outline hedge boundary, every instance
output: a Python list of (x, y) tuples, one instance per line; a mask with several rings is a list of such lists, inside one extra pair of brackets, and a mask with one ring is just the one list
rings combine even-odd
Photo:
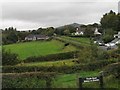
[(72, 73), (80, 71), (84, 70), (82, 71), (92, 71), (103, 68), (103, 67), (109, 65), (107, 64), (115, 63), (118, 61), (103, 60), (99, 60), (101, 61), (92, 62), (94, 63), (83, 64), (79, 64), (72, 66), (67, 66), (57, 67), (53, 66), (49, 67), (41, 66), (43, 67), (39, 66), (6, 66), (2, 67), (3, 74), (4, 73), (14, 73), (29, 72), (50, 72), (65, 73)]
[(45, 56), (35, 56), (29, 57), (24, 60), (24, 63), (37, 62), (50, 61), (55, 61), (69, 59), (73, 59), (75, 54), (77, 58), (78, 56), (77, 55), (78, 51), (71, 51), (73, 52), (68, 52), (62, 53), (52, 54)]

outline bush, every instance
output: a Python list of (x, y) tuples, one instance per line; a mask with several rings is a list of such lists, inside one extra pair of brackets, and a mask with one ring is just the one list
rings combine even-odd
[(11, 51), (5, 51), (5, 49), (3, 49), (2, 52), (2, 65), (14, 65), (19, 63), (18, 55), (10, 52)]
[(100, 61), (93, 62), (86, 64), (79, 64), (72, 66), (63, 66), (59, 67), (51, 66), (53, 67), (38, 66), (34, 67), (36, 66), (6, 66), (2, 67), (2, 71), (5, 73), (9, 73), (13, 72), (11, 73), (18, 72), (16, 73), (27, 72), (41, 71), (40, 72), (42, 71), (47, 72), (52, 72), (67, 73), (74, 73), (82, 70), (85, 71), (92, 71), (98, 69), (100, 69), (109, 64), (114, 63), (117, 61), (102, 60)]
[(120, 79), (120, 62), (116, 63), (114, 63), (109, 65), (105, 67), (104, 72), (105, 75), (108, 76), (106, 75), (111, 75), (111, 74), (115, 77)]
[(58, 74), (54, 72), (29, 72), (27, 73), (18, 73), (6, 74), (2, 74), (2, 88), (43, 88), (50, 87), (51, 86), (52, 78), (53, 78)]
[(30, 62), (36, 62), (49, 61), (54, 61), (61, 60), (74, 58), (74, 54), (78, 53), (76, 52), (78, 51), (71, 51), (73, 52), (68, 52), (55, 54), (51, 54), (46, 56), (42, 56), (36, 57), (37, 56), (29, 57), (28, 58), (23, 61), (27, 63)]

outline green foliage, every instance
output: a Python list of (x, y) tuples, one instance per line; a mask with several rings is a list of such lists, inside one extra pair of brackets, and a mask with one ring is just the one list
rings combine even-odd
[(10, 27), (7, 29), (6, 27), (5, 31), (2, 31), (3, 35), (2, 39), (3, 39), (2, 45), (3, 44), (8, 44), (15, 43), (19, 40), (18, 39), (16, 28)]
[(102, 38), (103, 39), (105, 43), (107, 43), (113, 40), (114, 38), (114, 33), (113, 29), (107, 29), (106, 28), (105, 33)]
[(84, 33), (86, 37), (90, 37), (94, 36), (94, 31), (93, 27), (87, 26), (85, 30), (85, 33)]
[(33, 30), (29, 33), (32, 34), (39, 34), (43, 35), (52, 36), (53, 35), (55, 30), (54, 27), (50, 27), (46, 28), (38, 28), (37, 30)]
[(6, 51), (4, 48), (2, 51), (2, 65), (14, 65), (19, 63), (18, 55), (10, 52), (11, 51)]
[(53, 66), (57, 67), (66, 66), (71, 66), (77, 64), (74, 62), (73, 61), (77, 60), (75, 59), (66, 59), (66, 60), (52, 61), (42, 62), (38, 62), (24, 63), (25, 64), (21, 63), (16, 66), (44, 66), (49, 67)]
[[(54, 61), (61, 60), (74, 58), (74, 54), (78, 53), (76, 52), (78, 51), (74, 51), (72, 52), (68, 52), (55, 54), (51, 54), (46, 56), (39, 56), (41, 57), (37, 56), (39, 57), (32, 56), (34, 57), (29, 57), (24, 60), (24, 62), (28, 62), (26, 63), (31, 62), (35, 62), (48, 61)], [(76, 55), (76, 57), (77, 57), (77, 56)]]
[(105, 75), (112, 75), (117, 78), (120, 79), (120, 62), (116, 62), (118, 63), (114, 63), (109, 65), (105, 67), (104, 72)]
[(93, 44), (92, 43), (90, 47), (85, 47), (79, 51), (79, 56), (78, 54), (79, 58), (79, 62), (83, 63), (87, 63), (91, 62), (96, 61), (96, 60), (98, 56), (98, 51), (97, 53), (98, 49), (97, 46)]
[(112, 60), (99, 60), (99, 61), (87, 63), (88, 64), (78, 64), (70, 66), (65, 65), (60, 67), (50, 66), (51, 67), (41, 66), (22, 66), (24, 65), (20, 66), (6, 66), (2, 67), (2, 71), (5, 73), (15, 72), (13, 73), (17, 72), (18, 73), (25, 72), (32, 72), (37, 71), (35, 72), (39, 71), (37, 72), (41, 71), (40, 72), (42, 71), (47, 72), (52, 72), (67, 73), (73, 73), (81, 71), (92, 71), (103, 68), (105, 66), (112, 63), (116, 63), (118, 61)]
[(70, 31), (67, 29), (66, 30), (65, 29), (63, 33), (65, 34), (63, 35), (70, 35)]
[(116, 13), (111, 10), (109, 13), (107, 13), (104, 15), (103, 16), (101, 19), (100, 23), (101, 23), (103, 29), (105, 29), (110, 28), (116, 31), (120, 30), (119, 29), (118, 27), (120, 22), (118, 18), (120, 16), (116, 15)]
[(55, 77), (56, 73), (52, 72), (31, 72), (27, 73), (17, 73), (7, 74), (3, 74), (2, 79), (2, 87), (5, 88), (45, 88), (49, 85), (50, 87), (50, 83), (51, 81), (50, 80)]

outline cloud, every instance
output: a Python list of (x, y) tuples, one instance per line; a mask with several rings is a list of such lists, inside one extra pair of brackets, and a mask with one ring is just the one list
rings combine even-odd
[(5, 27), (12, 26), (16, 27), (19, 29), (23, 29), (41, 27), (53, 26), (56, 27), (61, 25), (65, 25), (65, 24), (77, 22), (78, 23), (86, 24), (90, 23), (99, 22), (102, 15), (112, 10), (116, 12), (117, 12), (118, 6), (117, 8), (118, 3), (116, 2), (97, 2), (98, 0), (95, 2), (6, 2), (2, 4), (2, 8), (3, 22), (3, 28)]

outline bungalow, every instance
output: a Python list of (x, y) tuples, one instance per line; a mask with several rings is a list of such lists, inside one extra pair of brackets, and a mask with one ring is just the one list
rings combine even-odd
[(29, 35), (25, 37), (25, 40), (33, 41), (32, 40), (34, 41), (37, 40), (45, 40), (49, 39), (49, 37), (44, 35)]

